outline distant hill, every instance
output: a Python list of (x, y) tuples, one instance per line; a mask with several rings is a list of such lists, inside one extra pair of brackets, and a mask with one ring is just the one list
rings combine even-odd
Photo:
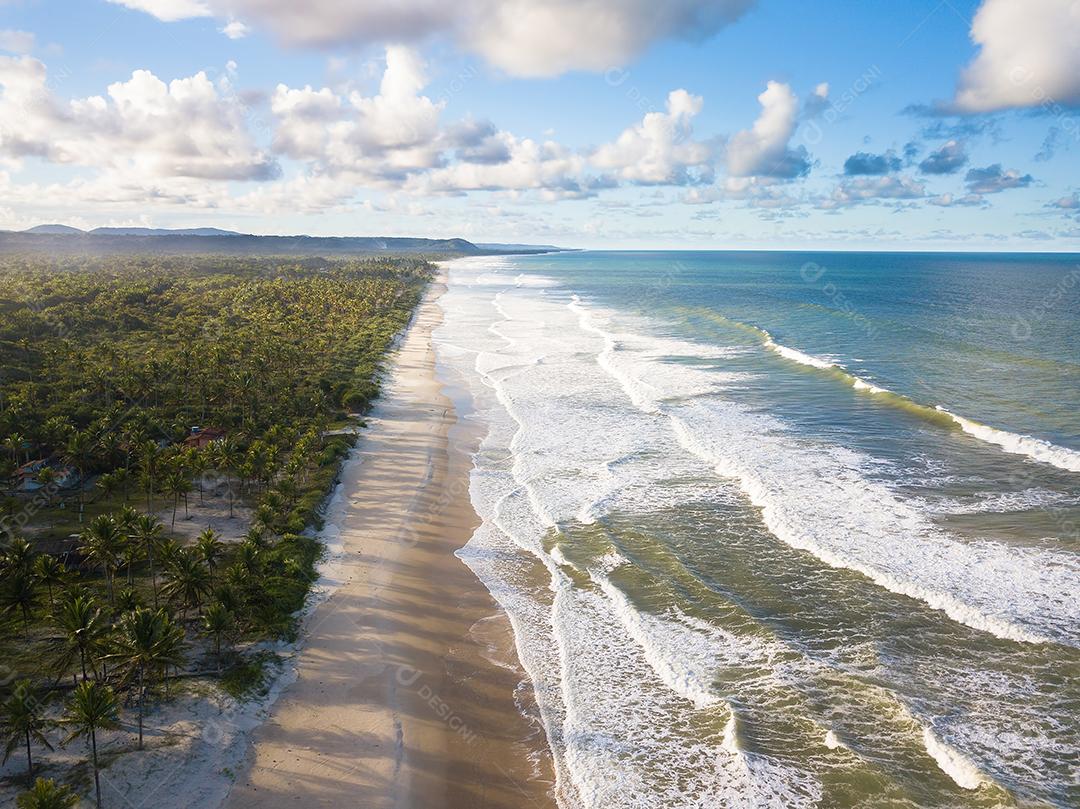
[(24, 231), (24, 233), (41, 234), (53, 235), (58, 234), (83, 234), (85, 232), (78, 228), (60, 224), (42, 224)]
[(213, 228), (168, 229), (135, 227), (102, 227), (87, 231), (61, 224), (45, 224), (20, 232), (0, 232), (0, 253), (45, 252), (60, 254), (222, 254), (245, 255), (305, 255), (309, 256), (403, 254), (443, 256), (498, 254), (527, 254), (561, 251), (558, 246), (488, 243), (478, 245), (461, 238), (443, 239), (353, 236), (346, 237), (282, 236), (260, 236)]
[(333, 237), (233, 235), (188, 235), (171, 233), (160, 235), (133, 235), (104, 233), (58, 232), (0, 232), (0, 253), (102, 254), (119, 255), (146, 254), (317, 255), (397, 255), (404, 254), (438, 256), (482, 255), (486, 252), (467, 240), (388, 237)]
[(205, 228), (170, 229), (135, 227), (101, 227), (90, 230), (89, 234), (98, 235), (129, 236), (170, 236), (174, 235), (207, 236), (238, 236), (245, 235), (238, 232), (209, 227)]
[(484, 250), (496, 252), (530, 253), (555, 252), (562, 252), (567, 249), (551, 245), (539, 245), (508, 243), (477, 243), (478, 247)]

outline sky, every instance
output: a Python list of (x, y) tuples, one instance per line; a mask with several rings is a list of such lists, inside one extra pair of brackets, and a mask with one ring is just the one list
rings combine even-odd
[(79, 226), (222, 227), (249, 233), (424, 236), (614, 249), (828, 249), (1080, 251), (1080, 0), (818, 0), (306, 0), (0, 0), (0, 229), (21, 229), (45, 222)]

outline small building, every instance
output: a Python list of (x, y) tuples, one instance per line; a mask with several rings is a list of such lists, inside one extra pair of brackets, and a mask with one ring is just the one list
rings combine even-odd
[(36, 478), (38, 473), (44, 468), (49, 465), (49, 459), (43, 458), (31, 461), (19, 466), (15, 471), (13, 478), (15, 485), (15, 489), (19, 491), (34, 491), (41, 487), (41, 484), (37, 482)]
[(220, 440), (224, 438), (226, 434), (224, 430), (212, 427), (192, 427), (189, 435), (185, 438), (183, 443), (186, 448), (202, 449), (212, 443)]
[(17, 469), (15, 475), (15, 487), (17, 491), (32, 492), (39, 490), (44, 486), (38, 480), (39, 473), (46, 468), (51, 468), (55, 474), (54, 480), (57, 488), (62, 489), (72, 488), (80, 482), (80, 476), (74, 467), (61, 464), (56, 457), (45, 459), (39, 459), (26, 463)]

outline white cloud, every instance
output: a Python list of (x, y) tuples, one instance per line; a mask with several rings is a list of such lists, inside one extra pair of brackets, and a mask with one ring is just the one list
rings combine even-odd
[(248, 35), (250, 31), (249, 27), (242, 22), (235, 20), (230, 20), (220, 31), (226, 36), (231, 39), (241, 39)]
[(968, 161), (964, 143), (954, 140), (949, 140), (938, 149), (932, 152), (924, 160), (919, 163), (919, 168), (922, 173), (940, 175), (957, 173)]
[(951, 193), (945, 193), (928, 199), (929, 204), (941, 207), (966, 206), (972, 207), (977, 206), (982, 206), (986, 204), (982, 195), (973, 193), (958, 196)]
[(427, 81), (423, 63), (413, 50), (396, 45), (386, 50), (386, 66), (377, 95), (367, 97), (355, 92), (342, 96), (328, 88), (291, 88), (280, 84), (271, 99), (271, 109), (278, 123), (273, 142), (275, 151), (305, 162), (312, 173), (387, 188), (403, 188), (416, 194), (458, 194), (470, 191), (536, 191), (550, 198), (585, 196), (604, 182), (586, 177), (586, 158), (552, 141), (540, 142), (498, 130), (493, 124), (467, 119), (445, 127), (439, 120), (445, 103), (433, 101), (423, 93)]
[(669, 38), (704, 39), (743, 14), (756, 0), (669, 0), (659, 3), (654, 0), (461, 0), (455, 4), (444, 0), (368, 0), (364, 2), (273, 0), (110, 0), (146, 12), (166, 21), (211, 14), (230, 19), (235, 16), (267, 27), (286, 43), (304, 46), (331, 46), (394, 42), (417, 42), (432, 35), (447, 35), (465, 49), (478, 54), (498, 68), (519, 76), (549, 76), (576, 69), (600, 71), (625, 63), (658, 40)]
[(591, 155), (591, 163), (601, 170), (613, 172), (619, 179), (640, 184), (685, 184), (695, 179), (711, 179), (713, 149), (709, 145), (692, 140), (692, 120), (702, 109), (703, 99), (681, 89), (670, 92), (667, 101), (666, 112), (649, 112), (641, 123), (625, 130), (614, 142), (600, 147)]
[(427, 82), (423, 63), (415, 52), (405, 47), (395, 46), (386, 50), (386, 66), (377, 96), (365, 97), (356, 91), (343, 98), (328, 88), (314, 90), (310, 86), (296, 90), (280, 84), (271, 99), (271, 109), (279, 124), (274, 139), (274, 149), (296, 159), (312, 161), (322, 171), (333, 174), (351, 173), (370, 179), (401, 180), (408, 172), (436, 166), (443, 146), (439, 122), (443, 102), (436, 103), (421, 93)]
[(148, 13), (163, 21), (169, 22), (196, 17), (212, 16), (213, 12), (206, 0), (109, 0), (109, 2), (132, 9)]
[[(809, 155), (788, 145), (804, 112), (789, 86), (772, 82), (759, 97), (761, 112), (753, 127), (732, 137), (725, 153), (731, 176), (713, 182), (720, 141), (695, 139), (694, 127), (705, 101), (681, 88), (668, 94), (664, 110), (650, 112), (592, 151), (570, 148), (549, 137), (529, 137), (505, 131), (486, 119), (443, 122), (445, 103), (428, 97), (426, 66), (415, 51), (403, 45), (387, 48), (377, 91), (280, 84), (270, 96), (233, 90), (238, 68), (232, 63), (215, 83), (204, 73), (167, 82), (142, 69), (107, 87), (103, 94), (68, 100), (53, 95), (44, 63), (30, 57), (0, 57), (0, 166), (19, 167), (29, 158), (91, 168), (66, 184), (20, 186), (10, 200), (47, 200), (68, 210), (74, 204), (107, 206), (110, 211), (154, 205), (257, 212), (344, 211), (355, 207), (360, 189), (392, 190), (404, 199), (488, 192), (506, 199), (584, 199), (623, 185), (694, 186), (682, 201), (738, 200), (761, 210), (803, 207), (808, 200), (790, 181), (809, 170)], [(923, 189), (900, 177), (896, 186), (845, 184), (828, 203), (833, 207), (865, 200), (924, 197)], [(228, 183), (237, 180), (267, 181), (239, 192)], [(267, 131), (259, 130), (259, 104), (267, 107)], [(291, 169), (283, 180), (275, 154)], [(255, 136), (264, 134), (270, 146), (261, 148)], [(826, 98), (823, 85), (812, 97)]]
[(106, 95), (75, 99), (65, 103), (55, 98), (49, 89), (45, 64), (30, 57), (0, 57), (0, 155), (13, 159), (35, 156), (51, 162), (134, 172), (149, 178), (187, 177), (220, 180), (269, 179), (277, 175), (277, 164), (254, 145), (246, 129), (245, 108), (224, 84), (221, 93), (203, 72), (166, 84), (148, 71), (136, 70), (128, 81), (109, 84)]
[(925, 186), (911, 178), (894, 175), (887, 175), (878, 177), (864, 176), (855, 177), (844, 181), (837, 186), (828, 198), (819, 201), (817, 208), (832, 209), (863, 203), (872, 203), (887, 200), (895, 201), (919, 199), (926, 196)]
[(752, 4), (751, 0), (620, 0), (487, 0), (474, 3), (473, 15), (461, 37), (467, 45), (495, 65), (515, 75), (548, 76), (575, 69), (600, 71), (623, 64), (657, 40), (673, 37), (702, 39), (738, 17)]
[(1048, 207), (1051, 207), (1070, 212), (1080, 210), (1080, 192), (1073, 192), (1071, 195), (1065, 196), (1048, 203)]
[(982, 194), (999, 193), (1005, 190), (1016, 188), (1023, 188), (1031, 185), (1034, 179), (1030, 174), (1022, 174), (1016, 169), (1004, 170), (1000, 164), (994, 164), (983, 168), (973, 168), (968, 171), (965, 177), (965, 182), (970, 193), (975, 194)]
[[(789, 179), (804, 175), (810, 170), (809, 156), (804, 147), (790, 149), (788, 145), (798, 123), (799, 104), (796, 95), (787, 84), (769, 81), (765, 91), (758, 96), (762, 111), (750, 130), (739, 131), (730, 139), (727, 149), (727, 162), (730, 175), (737, 177), (763, 176)], [(820, 88), (826, 93), (828, 88)]]
[(1033, 107), (1049, 102), (1072, 105), (1080, 103), (1080, 0), (984, 0), (973, 21), (970, 37), (981, 49), (973, 62), (962, 72), (954, 104), (958, 111), (974, 113), (1013, 108)]
[(538, 142), (528, 138), (520, 139), (508, 133), (500, 133), (499, 137), (503, 139), (509, 158), (501, 163), (480, 163), (458, 162), (414, 177), (407, 186), (412, 190), (428, 193), (460, 193), (470, 191), (539, 191), (544, 199), (582, 198), (591, 195), (604, 181), (586, 179), (586, 161), (582, 156), (553, 141)]
[(34, 33), (19, 30), (7, 29), (0, 29), (0, 50), (18, 54), (25, 54), (31, 52), (34, 48), (36, 39)]

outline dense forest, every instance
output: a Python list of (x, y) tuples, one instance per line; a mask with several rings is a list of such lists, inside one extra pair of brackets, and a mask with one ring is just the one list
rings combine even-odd
[[(289, 636), (312, 581), (321, 548), (310, 531), (353, 438), (350, 428), (378, 394), (380, 365), (395, 336), (406, 325), (433, 268), (421, 259), (285, 259), (238, 257), (23, 257), (0, 258), (0, 530), (0, 712), (7, 758), (19, 754), (28, 787), (23, 805), (60, 805), (97, 781), (97, 734), (116, 727), (121, 710), (136, 716), (138, 748), (148, 706), (170, 694), (170, 681), (206, 676), (236, 695), (260, 684), (262, 658), (249, 650), (265, 639)], [(88, 783), (67, 772), (33, 782), (41, 752), (86, 739), (93, 778)]]

